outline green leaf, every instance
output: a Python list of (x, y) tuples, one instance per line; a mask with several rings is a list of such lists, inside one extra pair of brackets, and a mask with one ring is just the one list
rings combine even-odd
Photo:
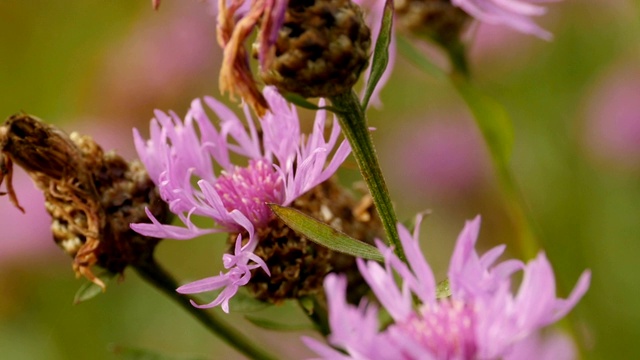
[(293, 230), (315, 242), (332, 250), (362, 258), (382, 262), (384, 259), (378, 249), (373, 246), (357, 240), (295, 209), (274, 204), (269, 204), (272, 211)]
[(448, 77), (444, 71), (434, 64), (418, 49), (408, 40), (404, 37), (398, 36), (396, 40), (398, 51), (408, 60), (421, 70), (440, 80), (444, 80)]
[(140, 348), (131, 347), (122, 345), (112, 345), (109, 350), (120, 358), (128, 360), (204, 360), (207, 358), (200, 356), (171, 356), (157, 353), (146, 349)]
[(254, 325), (263, 329), (281, 331), (293, 331), (312, 330), (316, 330), (312, 324), (291, 324), (283, 323), (268, 319), (251, 316), (245, 316), (246, 319)]
[(316, 303), (314, 298), (310, 296), (304, 296), (297, 299), (298, 301), (299, 306), (308, 314), (310, 314), (314, 312)]
[(374, 49), (370, 74), (366, 86), (364, 98), (362, 102), (362, 108), (366, 110), (371, 97), (389, 62), (389, 53), (388, 49), (391, 39), (391, 34), (393, 22), (394, 9), (393, 4), (393, 0), (386, 0), (380, 30)]
[(245, 313), (257, 311), (273, 306), (272, 304), (262, 301), (261, 301), (250, 295), (242, 288), (229, 300), (229, 305), (233, 312), (241, 313)]
[[(99, 294), (103, 293), (103, 289), (101, 287), (90, 281), (88, 281), (83, 284), (79, 288), (74, 297), (73, 303), (74, 305), (91, 299)], [(106, 284), (117, 274), (106, 271), (97, 276), (98, 279), (103, 280), (101, 281)]]
[(320, 107), (313, 103), (308, 101), (307, 99), (300, 95), (295, 93), (286, 93), (282, 95), (287, 101), (296, 105), (303, 108), (313, 110), (327, 110), (336, 113), (340, 112), (340, 110), (334, 107), (330, 106), (324, 106)]
[(489, 148), (493, 160), (502, 168), (507, 166), (510, 160), (514, 139), (512, 123), (507, 112), (498, 102), (483, 94), (475, 87), (462, 77), (452, 76), (451, 81), (463, 98), (472, 112), (476, 122)]

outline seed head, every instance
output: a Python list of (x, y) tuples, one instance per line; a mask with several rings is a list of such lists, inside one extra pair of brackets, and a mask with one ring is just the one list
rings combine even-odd
[(139, 162), (128, 162), (113, 152), (104, 153), (101, 147), (90, 137), (74, 133), (68, 135), (55, 127), (25, 114), (11, 116), (0, 128), (0, 183), (7, 176), (7, 191), (12, 202), (21, 209), (11, 183), (12, 167), (13, 162), (24, 168), (45, 196), (45, 207), (53, 219), (51, 227), (55, 242), (67, 253), (74, 257), (73, 268), (78, 276), (83, 276), (104, 288), (105, 284), (93, 274), (92, 267), (98, 265), (114, 273), (122, 273), (127, 266), (151, 255), (158, 240), (143, 236), (130, 229), (129, 223), (147, 221), (146, 208), (162, 221), (168, 221), (168, 206), (161, 200), (153, 183)]
[(276, 86), (280, 92), (291, 92), (307, 97), (328, 97), (344, 93), (352, 88), (357, 81), (361, 72), (367, 65), (371, 40), (370, 31), (364, 22), (360, 7), (348, 0), (290, 0), (285, 13), (285, 19), (274, 46), (273, 60), (261, 68), (260, 76), (265, 83)]

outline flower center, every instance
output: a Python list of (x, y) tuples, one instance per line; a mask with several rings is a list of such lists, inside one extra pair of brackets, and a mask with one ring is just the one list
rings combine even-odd
[(272, 212), (266, 203), (282, 203), (284, 196), (284, 187), (283, 180), (270, 163), (261, 159), (259, 160), (250, 160), (248, 167), (237, 167), (231, 172), (222, 172), (214, 185), (214, 187), (220, 195), (225, 208), (229, 211), (238, 209), (241, 212), (255, 225), (259, 227), (265, 225), (272, 218)]
[(424, 305), (420, 310), (420, 316), (414, 316), (402, 324), (398, 324), (404, 334), (411, 336), (416, 342), (428, 349), (438, 359), (473, 359), (477, 354), (476, 336), (474, 327), (475, 313), (473, 307), (458, 301), (444, 299), (432, 306)]

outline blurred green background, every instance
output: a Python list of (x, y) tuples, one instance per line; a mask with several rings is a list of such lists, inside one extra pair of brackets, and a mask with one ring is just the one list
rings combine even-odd
[[(541, 241), (555, 269), (560, 295), (566, 296), (585, 267), (594, 272), (589, 293), (570, 316), (586, 359), (634, 358), (640, 333), (640, 288), (638, 278), (640, 247), (640, 35), (638, 1), (585, 0), (552, 4), (540, 23), (556, 35), (550, 43), (499, 27), (481, 27), (472, 32), (471, 62), (475, 80), (481, 89), (505, 105), (514, 122), (516, 140), (512, 165), (542, 236)], [(153, 109), (172, 110), (183, 116), (192, 98), (207, 95), (219, 96), (217, 81), (220, 55), (215, 40), (215, 22), (211, 4), (201, 1), (164, 1), (159, 12), (151, 11), (149, 1), (69, 1), (31, 2), (4, 0), (0, 2), (0, 114), (5, 117), (23, 110), (70, 131), (76, 130), (92, 135), (108, 149), (116, 149), (128, 158), (135, 158), (130, 131), (135, 126), (146, 132)], [(72, 305), (73, 295), (83, 281), (74, 279), (69, 260), (51, 241), (41, 199), (28, 180), (18, 173), (15, 186), (28, 214), (23, 216), (0, 197), (0, 357), (8, 359), (118, 359), (112, 349), (118, 345), (148, 349), (180, 358), (242, 358), (129, 271), (122, 282), (113, 282), (105, 294), (83, 304)], [(482, 246), (509, 242), (515, 237), (481, 140), (466, 108), (451, 86), (421, 73), (400, 57), (392, 77), (382, 93), (384, 107), (370, 112), (370, 120), (391, 191), (401, 219), (411, 219), (417, 211), (431, 210), (422, 230), (423, 247), (438, 277), (443, 278), (455, 238), (465, 220), (479, 214), (483, 215)], [(164, 241), (158, 249), (158, 258), (183, 281), (209, 276), (220, 270), (224, 240), (207, 238), (184, 242)], [(270, 333), (251, 326), (237, 313), (227, 317), (287, 359), (308, 355), (295, 334)], [(358, 180), (354, 162), (349, 160), (340, 175), (345, 184)], [(438, 59), (437, 51), (425, 49)]]

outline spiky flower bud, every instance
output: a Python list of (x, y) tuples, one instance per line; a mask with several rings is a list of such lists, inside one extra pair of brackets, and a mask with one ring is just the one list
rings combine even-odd
[(129, 224), (147, 220), (146, 208), (161, 221), (168, 221), (169, 213), (167, 206), (161, 199), (153, 183), (139, 162), (128, 162), (113, 152), (104, 153), (101, 147), (90, 137), (74, 133), (68, 135), (56, 128), (28, 115), (21, 114), (10, 117), (0, 128), (0, 185), (6, 176), (8, 193), (12, 202), (21, 209), (11, 183), (12, 166), (14, 162), (25, 169), (45, 196), (45, 206), (52, 218), (52, 231), (55, 242), (66, 252), (74, 258), (73, 268), (78, 276), (83, 276), (104, 288), (104, 283), (93, 274), (92, 267), (98, 265), (114, 273), (122, 273), (125, 267), (151, 255), (158, 240), (143, 236), (130, 229)]
[(285, 18), (274, 46), (273, 60), (261, 68), (260, 78), (267, 84), (276, 86), (280, 92), (291, 92), (307, 97), (328, 97), (344, 93), (350, 90), (357, 81), (361, 72), (367, 65), (371, 41), (370, 30), (365, 24), (360, 8), (349, 0), (290, 0), (285, 13)]
[[(323, 281), (326, 275), (331, 272), (345, 273), (348, 277), (350, 289), (354, 302), (358, 301), (368, 288), (357, 270), (354, 257), (335, 252), (317, 244), (293, 231), (278, 218), (273, 218), (268, 225), (258, 231), (260, 241), (253, 253), (264, 260), (270, 272), (270, 276), (261, 268), (254, 269), (250, 280), (247, 286), (257, 299), (274, 303), (279, 303), (286, 299), (295, 299), (310, 295), (323, 296)], [(358, 203), (348, 191), (331, 179), (317, 186), (294, 201), (292, 207), (310, 215), (355, 238), (373, 244), (373, 239), (382, 236), (382, 225), (367, 195)], [(237, 234), (231, 234), (230, 238), (231, 244), (235, 241)]]
[(395, 3), (396, 24), (400, 30), (417, 35), (429, 37), (438, 43), (447, 46), (458, 41), (462, 32), (470, 22), (471, 17), (460, 8), (453, 5), (450, 0), (396, 0)]

